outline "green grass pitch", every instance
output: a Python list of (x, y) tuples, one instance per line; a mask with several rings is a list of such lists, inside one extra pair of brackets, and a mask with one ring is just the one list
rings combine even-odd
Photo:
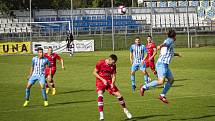
[[(28, 75), (32, 56), (0, 56), (0, 121), (96, 121), (99, 119), (97, 107), (97, 95), (95, 91), (95, 77), (91, 74), (98, 60), (106, 57), (113, 52), (109, 51), (95, 51), (97, 52), (83, 53), (76, 53), (74, 57), (70, 57), (67, 55), (62, 55), (65, 61), (66, 70), (62, 71), (58, 62), (58, 70), (55, 76), (56, 82), (57, 96), (48, 95), (49, 105), (48, 107), (43, 107), (43, 102), (39, 85), (36, 83), (31, 90), (30, 107), (22, 107), (24, 100), (25, 88), (27, 81), (26, 79)], [(191, 121), (215, 121), (215, 48), (211, 47), (199, 48), (190, 49), (176, 48), (176, 51), (182, 53), (183, 58), (175, 57), (170, 67), (175, 76), (175, 82), (173, 86), (170, 90), (167, 96), (169, 100), (170, 104), (164, 104), (157, 99), (163, 87), (155, 88), (146, 92), (144, 97), (139, 96), (139, 89), (134, 93), (131, 92), (130, 72), (129, 53), (128, 51), (118, 51), (114, 52), (119, 58), (117, 65), (117, 79), (116, 83), (125, 99), (128, 108), (133, 115), (133, 121), (178, 121), (182, 120)], [(126, 118), (116, 98), (110, 95), (106, 92), (104, 96), (104, 108), (106, 121), (121, 121), (126, 119)], [(143, 82), (143, 77), (139, 71), (136, 74), (138, 87)], [(154, 80), (155, 76), (151, 76)]]

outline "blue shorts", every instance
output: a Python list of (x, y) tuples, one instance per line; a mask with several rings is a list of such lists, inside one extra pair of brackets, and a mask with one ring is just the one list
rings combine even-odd
[(172, 72), (171, 71), (168, 66), (169, 65), (164, 63), (158, 62), (157, 61), (156, 66), (158, 78), (173, 78)]
[(139, 63), (135, 64), (136, 63), (132, 64), (131, 71), (133, 72), (138, 70), (139, 68), (141, 71), (145, 71), (146, 69), (146, 64), (142, 65), (144, 64)]
[(46, 82), (45, 75), (39, 76), (32, 75), (29, 79), (28, 82), (29, 84), (34, 85), (37, 80), (39, 80), (39, 82), (41, 85), (45, 85), (45, 80)]

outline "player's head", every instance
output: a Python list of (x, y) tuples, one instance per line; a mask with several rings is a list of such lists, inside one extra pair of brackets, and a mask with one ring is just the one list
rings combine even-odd
[(140, 37), (136, 37), (135, 40), (135, 44), (136, 44), (140, 45), (141, 43)]
[(169, 30), (167, 34), (169, 38), (172, 38), (175, 42), (176, 38), (176, 34), (175, 30), (171, 30), (173, 29)]
[(153, 36), (149, 35), (147, 37), (147, 42), (150, 43), (152, 42), (152, 37)]
[(38, 49), (37, 47), (38, 57), (41, 58), (43, 57), (43, 50), (40, 46)]
[(53, 53), (53, 49), (50, 45), (48, 48), (48, 54), (52, 54)]
[(111, 54), (108, 59), (108, 64), (110, 65), (114, 65), (117, 61), (117, 56), (115, 54)]

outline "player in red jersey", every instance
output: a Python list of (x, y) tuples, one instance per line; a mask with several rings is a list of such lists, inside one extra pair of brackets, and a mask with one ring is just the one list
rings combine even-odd
[(96, 78), (96, 84), (97, 90), (96, 90), (98, 94), (98, 107), (100, 114), (100, 120), (104, 120), (103, 105), (103, 94), (105, 91), (106, 89), (109, 93), (110, 94), (116, 96), (118, 99), (120, 104), (123, 108), (124, 112), (129, 119), (133, 117), (132, 116), (126, 107), (125, 101), (124, 100), (118, 89), (115, 85), (116, 75), (116, 66), (117, 56), (113, 54), (109, 56), (109, 58), (102, 60), (98, 61), (94, 70), (93, 73)]
[(155, 69), (155, 64), (154, 60), (155, 62), (154, 58), (157, 53), (156, 45), (153, 41), (151, 36), (149, 35), (148, 34), (146, 48), (148, 51), (147, 52), (147, 56), (145, 60), (146, 66), (146, 68), (150, 67), (154, 74), (155, 75), (157, 75), (157, 71)]
[(53, 78), (55, 74), (57, 68), (56, 65), (56, 60), (59, 60), (61, 62), (62, 68), (62, 69), (66, 69), (64, 67), (64, 61), (58, 54), (54, 53), (53, 54), (53, 50), (52, 47), (49, 47), (48, 50), (48, 52), (44, 54), (44, 58), (45, 57), (50, 61), (50, 68), (48, 68), (46, 68), (45, 72), (46, 78), (47, 78), (50, 71), (50, 69), (51, 68), (51, 77), (50, 79), (52, 80), (47, 80), (49, 81), (49, 84), (48, 83), (48, 82), (46, 82), (46, 92), (48, 95), (49, 89), (49, 85), (50, 84), (52, 88), (52, 95), (55, 95), (56, 94), (55, 83)]

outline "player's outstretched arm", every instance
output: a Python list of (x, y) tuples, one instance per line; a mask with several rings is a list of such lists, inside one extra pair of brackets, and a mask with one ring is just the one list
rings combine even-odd
[(113, 85), (115, 85), (116, 78), (116, 74), (112, 74), (112, 82), (111, 86), (113, 87)]
[(155, 46), (154, 51), (152, 57), (151, 56), (150, 60), (155, 57), (155, 56), (157, 53), (157, 48)]
[(165, 45), (167, 44), (164, 43), (160, 44), (158, 47), (157, 45), (157, 50), (160, 50), (161, 48), (167, 46)]
[(61, 63), (62, 69), (65, 69), (64, 62), (64, 61), (61, 57), (61, 61), (60, 59)]
[(148, 55), (149, 54), (145, 53), (144, 56), (142, 63), (143, 64), (144, 64), (146, 59)]
[(51, 80), (52, 74), (51, 76), (52, 72), (52, 70), (50, 62), (47, 60), (46, 67), (46, 68), (49, 67), (50, 69), (50, 71), (48, 77), (47, 77), (50, 82)]
[(33, 67), (31, 67), (29, 73), (29, 75), (27, 79), (29, 79), (31, 76), (33, 72)]
[(107, 85), (107, 81), (100, 76), (99, 77), (98, 70), (95, 68), (93, 72), (93, 75), (97, 78), (101, 80), (105, 85)]
[(131, 51), (130, 54), (130, 63), (133, 64), (133, 55)]

